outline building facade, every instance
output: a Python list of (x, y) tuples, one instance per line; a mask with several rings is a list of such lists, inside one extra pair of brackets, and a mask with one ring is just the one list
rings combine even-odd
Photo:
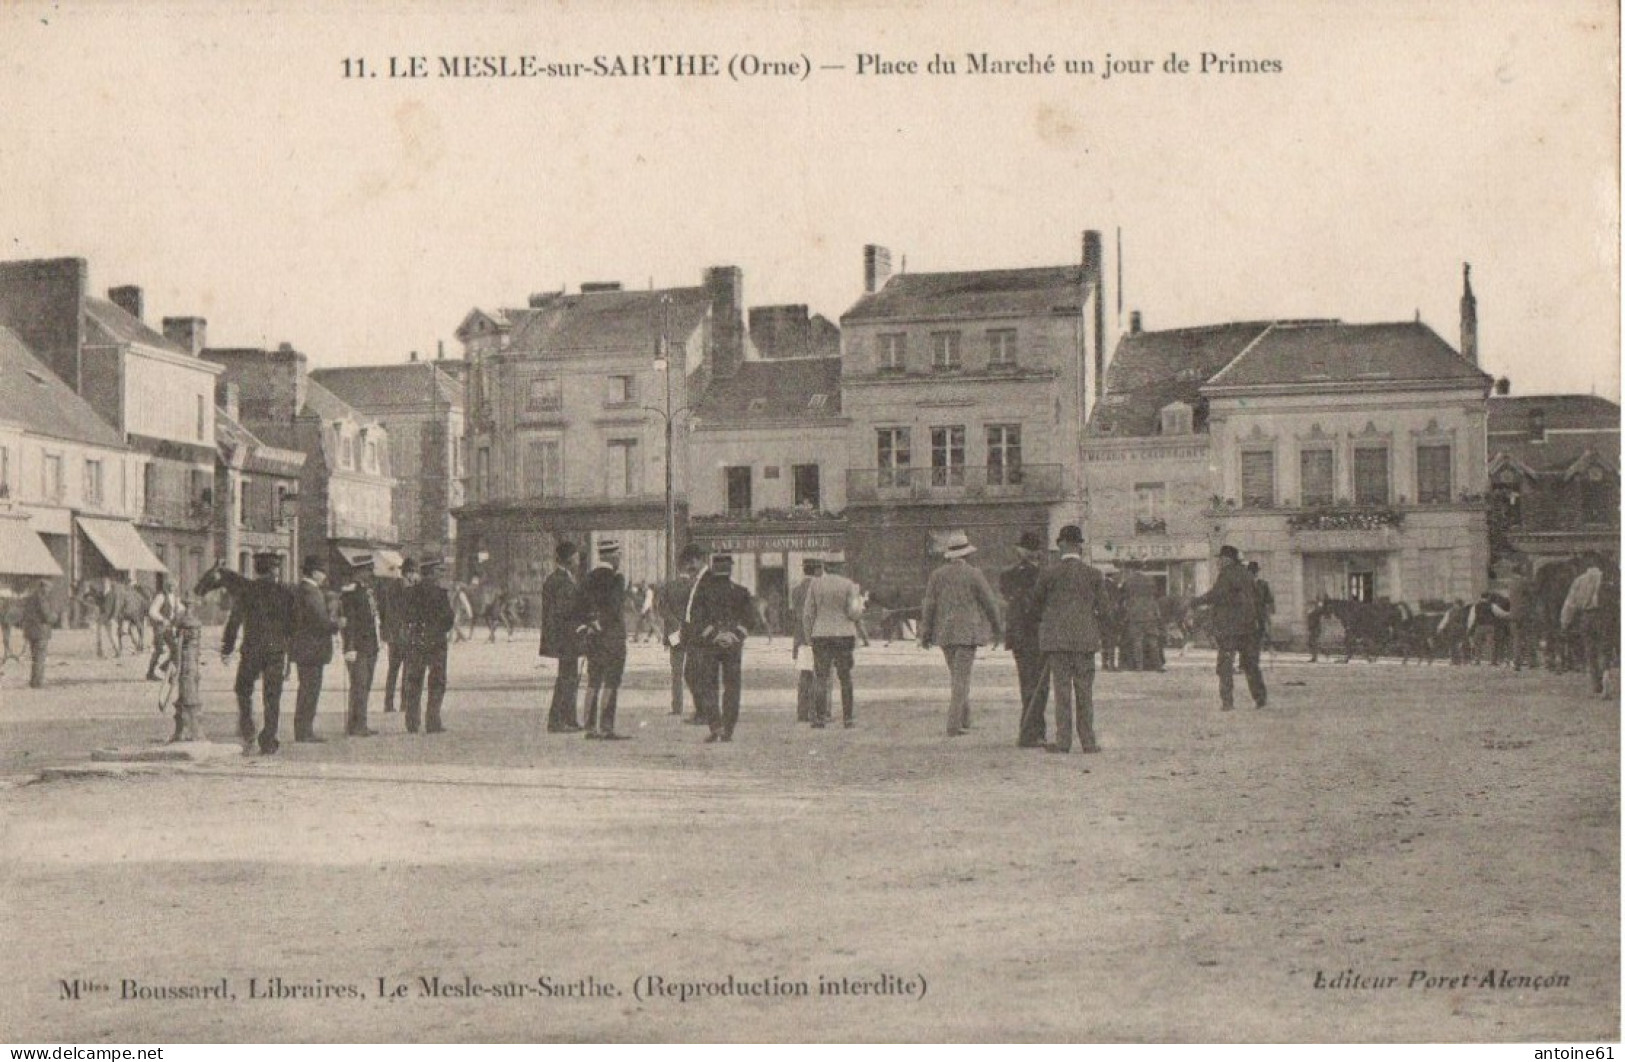
[(227, 405), (216, 409), (218, 455), (215, 496), (221, 502), (216, 508), (217, 554), (242, 575), (253, 575), (252, 558), (254, 553), (273, 552), (282, 559), (284, 572), (297, 572), (299, 563), (298, 511), (300, 480), (306, 455), (299, 451), (269, 446), (239, 423), (235, 385), (227, 385)]
[(1103, 387), (1103, 303), (1099, 233), (1085, 233), (1081, 264), (1046, 268), (891, 275), (889, 250), (873, 246), (865, 248), (865, 293), (841, 319), (843, 417), (849, 419), (846, 498), (847, 535), (852, 572), (863, 584), (888, 599), (916, 597), (938, 555), (937, 543), (951, 530), (964, 530), (979, 549), (974, 561), (992, 569), (1011, 563), (1013, 546), (1023, 531), (1036, 530), (1052, 539), (1060, 524), (1082, 519), (1083, 485), (1077, 462), (1082, 425)]
[(1488, 400), (1489, 477), (1491, 488), (1491, 544), (1498, 560), (1514, 559), (1525, 571), (1590, 550), (1618, 562), (1620, 533), (1619, 455), (1620, 451), (1620, 406), (1593, 395), (1548, 395), (1514, 396), (1497, 394)]
[(417, 360), (416, 355), (404, 364), (362, 366), (315, 370), (310, 377), (360, 413), (377, 419), (389, 436), (391, 474), (395, 480), (393, 511), (403, 551), (412, 556), (455, 557), (456, 521), (452, 513), (464, 506), (464, 391), (462, 381), (443, 369), (454, 362)]

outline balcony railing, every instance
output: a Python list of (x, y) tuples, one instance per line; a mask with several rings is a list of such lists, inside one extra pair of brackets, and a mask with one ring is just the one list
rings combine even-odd
[(848, 470), (847, 496), (849, 503), (946, 502), (993, 500), (1051, 500), (1061, 496), (1063, 476), (1061, 464), (1037, 465), (924, 467), (859, 469)]
[(201, 498), (188, 499), (184, 498), (157, 497), (145, 499), (138, 521), (144, 524), (190, 528), (208, 527), (213, 523), (214, 511), (211, 503)]
[(1135, 517), (1135, 534), (1167, 534), (1167, 520), (1161, 517)]
[(1292, 513), (1287, 519), (1288, 529), (1293, 532), (1332, 531), (1378, 531), (1401, 528), (1404, 522), (1404, 512), (1388, 506), (1342, 506), (1311, 508)]
[(329, 520), (329, 533), (331, 537), (395, 542), (399, 541), (398, 526), (394, 524), (378, 524), (333, 516)]

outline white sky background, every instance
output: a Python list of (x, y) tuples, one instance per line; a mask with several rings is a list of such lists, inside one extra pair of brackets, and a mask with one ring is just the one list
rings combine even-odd
[[(686, 3), (510, 5), (203, 3), (7, 3), (0, 11), (0, 230), (6, 258), (84, 256), (96, 291), (129, 282), (145, 287), (147, 317), (204, 315), (211, 345), (295, 344), (320, 365), (395, 361), (447, 341), (471, 306), (522, 305), (528, 293), (594, 280), (693, 286), (707, 265), (741, 265), (749, 305), (800, 301), (835, 319), (861, 294), (862, 244), (883, 243), (914, 272), (1074, 262), (1083, 228), (1123, 229), (1127, 309), (1140, 308), (1150, 329), (1269, 317), (1334, 316), (1353, 321), (1422, 319), (1456, 345), (1462, 261), (1472, 261), (1485, 369), (1513, 377), (1515, 393), (1592, 390), (1619, 399), (1618, 7), (1606, 2), (1127, 4)], [(808, 79), (342, 80), (346, 55), (382, 68), (390, 55), (534, 54), (550, 60), (675, 51), (799, 56), (850, 67)], [(1282, 61), (1280, 75), (856, 77), (857, 52), (924, 60), (975, 50), (1011, 58), (1197, 55), (1201, 50)]]

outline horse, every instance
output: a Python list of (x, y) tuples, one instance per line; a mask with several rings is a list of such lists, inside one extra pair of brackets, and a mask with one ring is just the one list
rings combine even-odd
[(1425, 663), (1430, 666), (1435, 661), (1437, 647), (1440, 643), (1439, 633), (1442, 623), (1448, 615), (1448, 611), (1432, 611), (1422, 608), (1412, 612), (1406, 607), (1409, 614), (1396, 632), (1402, 656), (1402, 664), (1406, 664), (1414, 657), (1420, 663)]
[(91, 611), (97, 636), (97, 655), (104, 658), (103, 635), (105, 631), (114, 649), (115, 657), (122, 657), (124, 638), (128, 636), (136, 652), (145, 652), (145, 629), (150, 596), (144, 587), (104, 577), (97, 582), (83, 583), (76, 597), (82, 605)]
[(1571, 585), (1582, 571), (1577, 561), (1565, 560), (1544, 565), (1535, 572), (1533, 592), (1534, 606), (1530, 620), (1534, 626), (1532, 637), (1544, 640), (1545, 648), (1544, 660), (1547, 668), (1554, 671), (1575, 670), (1582, 666), (1583, 654), (1575, 632), (1565, 632), (1561, 625), (1561, 611)]
[(495, 643), (498, 626), (505, 627), (510, 641), (514, 636), (516, 625), (520, 617), (519, 607), (514, 598), (505, 591), (498, 591), (485, 605), (482, 617), (489, 630), (489, 643)]
[(1336, 619), (1344, 630), (1345, 663), (1350, 661), (1356, 648), (1362, 648), (1368, 661), (1372, 661), (1391, 644), (1397, 627), (1403, 622), (1408, 612), (1406, 608), (1387, 601), (1370, 602), (1325, 598), (1309, 613), (1307, 619), (1309, 648), (1312, 663), (1318, 659), (1318, 644), (1323, 621), (1328, 616)]

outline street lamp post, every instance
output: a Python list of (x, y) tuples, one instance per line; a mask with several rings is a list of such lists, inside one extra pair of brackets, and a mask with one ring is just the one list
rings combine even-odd
[(665, 373), (665, 403), (663, 409), (645, 405), (643, 409), (661, 416), (664, 422), (665, 568), (664, 579), (669, 581), (675, 575), (676, 561), (675, 543), (676, 523), (673, 462), (674, 450), (674, 422), (679, 414), (691, 411), (685, 406), (673, 409), (673, 377), (676, 370), (670, 350), (670, 317), (671, 297), (663, 294), (660, 299), (662, 310), (662, 327), (655, 364), (657, 370)]

